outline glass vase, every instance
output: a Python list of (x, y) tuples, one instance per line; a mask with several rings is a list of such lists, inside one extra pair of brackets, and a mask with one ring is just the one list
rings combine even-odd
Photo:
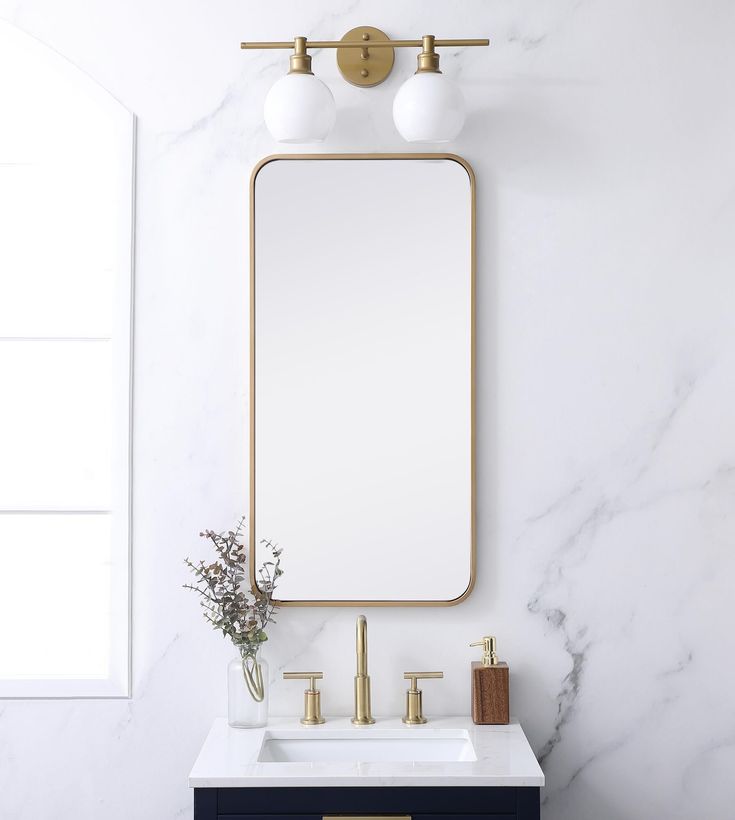
[(236, 658), (228, 664), (228, 722), (230, 726), (238, 728), (253, 728), (265, 726), (267, 722), (268, 704), (268, 663), (263, 659), (259, 648), (255, 653), (242, 648)]

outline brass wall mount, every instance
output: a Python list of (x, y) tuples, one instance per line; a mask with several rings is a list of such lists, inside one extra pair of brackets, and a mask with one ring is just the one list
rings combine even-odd
[(389, 37), (379, 29), (367, 25), (350, 30), (341, 40), (349, 42), (362, 39), (366, 47), (360, 49), (350, 48), (337, 48), (337, 65), (344, 79), (353, 85), (361, 87), (373, 87), (383, 82), (390, 74), (393, 68), (395, 51), (392, 47), (375, 48), (371, 51), (367, 46), (379, 42), (389, 42)]
[(434, 49), (445, 47), (489, 47), (490, 41), (486, 38), (435, 39), (434, 35), (425, 35), (420, 39), (394, 40), (378, 28), (370, 26), (359, 26), (348, 31), (340, 41), (310, 41), (301, 35), (292, 41), (249, 41), (240, 43), (241, 49), (294, 49), (291, 59), (291, 73), (310, 73), (310, 58), (306, 49), (336, 49), (338, 69), (346, 81), (358, 87), (374, 87), (385, 81), (393, 69), (395, 48), (420, 48), (417, 73), (428, 72), (439, 73), (439, 56)]

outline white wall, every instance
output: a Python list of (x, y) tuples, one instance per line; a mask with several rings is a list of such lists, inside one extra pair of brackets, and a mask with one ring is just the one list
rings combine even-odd
[[(734, 302), (735, 124), (733, 97), (735, 6), (725, 0), (702, 2), (549, 2), (340, 0), (332, 3), (141, 0), (89, 3), (82, 0), (0, 0), (0, 14), (56, 48), (94, 76), (139, 116), (134, 499), (134, 698), (130, 701), (4, 702), (0, 707), (0, 814), (6, 818), (168, 818), (191, 816), (186, 776), (213, 717), (224, 712), (227, 646), (202, 623), (194, 599), (181, 589), (184, 555), (200, 555), (199, 528), (226, 528), (245, 507), (247, 182), (255, 160), (277, 149), (262, 126), (261, 100), (287, 64), (283, 53), (241, 53), (239, 39), (283, 39), (298, 34), (338, 37), (356, 24), (375, 24), (395, 36), (491, 36), (493, 47), (443, 56), (443, 69), (461, 80), (474, 115), (453, 149), (471, 161), (478, 175), (479, 241), (479, 583), (469, 602), (451, 610), (376, 610), (369, 613), (375, 712), (396, 714), (402, 706), (404, 668), (444, 668), (446, 679), (426, 685), (427, 714), (469, 709), (469, 641), (493, 631), (512, 670), (512, 707), (544, 761), (546, 820), (639, 820), (729, 817), (735, 756), (732, 640), (727, 627), (735, 569)], [(325, 711), (346, 713), (350, 708), (355, 610), (284, 610), (269, 649), (273, 675), (298, 665), (325, 670)], [(338, 80), (333, 54), (315, 55), (315, 69), (336, 91), (340, 120), (324, 151), (407, 150), (390, 123), (390, 101), (415, 56), (401, 52), (392, 78), (378, 89), (359, 91)], [(276, 682), (273, 710), (292, 713), (301, 706), (298, 686)], [(41, 650), (50, 637), (29, 635)]]

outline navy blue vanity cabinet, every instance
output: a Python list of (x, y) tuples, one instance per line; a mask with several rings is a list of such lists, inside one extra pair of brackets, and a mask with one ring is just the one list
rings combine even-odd
[[(324, 724), (306, 729), (296, 718), (271, 717), (266, 728), (232, 729), (224, 718), (216, 718), (189, 775), (189, 786), (194, 789), (195, 820), (317, 820), (341, 818), (419, 820), (540, 820), (540, 793), (545, 777), (519, 723), (476, 726), (466, 716), (443, 716), (409, 730), (399, 717), (380, 718), (375, 725), (355, 729), (348, 717), (332, 717)], [(382, 739), (396, 742), (396, 763), (381, 759), (387, 752), (358, 746), (325, 751), (325, 743), (357, 739), (360, 744)], [(364, 751), (370, 762), (360, 764), (354, 759)], [(429, 742), (437, 739), (444, 742), (438, 747)], [(411, 746), (399, 746), (406, 739)]]
[(239, 788), (194, 788), (194, 820), (319, 820), (342, 817), (379, 818), (410, 818), (414, 820), (462, 820), (540, 820), (540, 787), (280, 787), (274, 786)]

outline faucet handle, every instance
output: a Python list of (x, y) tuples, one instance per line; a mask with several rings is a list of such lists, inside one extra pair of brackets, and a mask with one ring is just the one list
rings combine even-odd
[(421, 679), (439, 679), (443, 678), (443, 672), (404, 672), (404, 679), (411, 681), (410, 687), (406, 693), (406, 713), (402, 719), (405, 724), (423, 724), (428, 721), (424, 716), (422, 710), (422, 690), (418, 689), (417, 681)]
[(283, 672), (283, 680), (309, 680), (309, 686), (304, 692), (304, 714), (300, 722), (304, 725), (314, 725), (323, 724), (325, 720), (321, 713), (321, 706), (320, 702), (321, 692), (316, 687), (316, 681), (324, 678), (323, 672)]

